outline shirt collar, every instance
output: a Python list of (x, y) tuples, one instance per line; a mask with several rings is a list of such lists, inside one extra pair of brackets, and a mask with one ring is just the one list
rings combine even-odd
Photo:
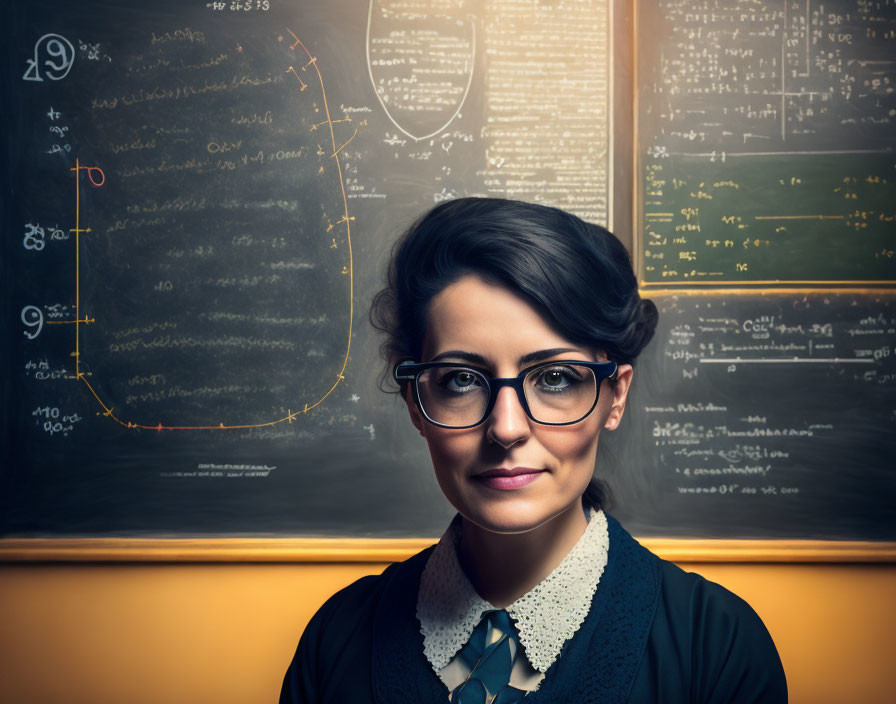
[[(563, 646), (578, 630), (588, 613), (599, 581), (607, 562), (609, 542), (606, 517), (603, 512), (590, 508), (587, 529), (560, 564), (541, 582), (530, 591), (505, 608), (518, 630), (528, 660), (537, 671), (545, 672), (557, 658)], [(423, 638), (425, 656), (436, 671), (444, 668), (469, 638), (484, 612), (495, 608), (475, 591), (459, 563), (456, 548), (460, 527), (459, 513), (443, 535), (428, 559), (421, 576), (416, 612)]]

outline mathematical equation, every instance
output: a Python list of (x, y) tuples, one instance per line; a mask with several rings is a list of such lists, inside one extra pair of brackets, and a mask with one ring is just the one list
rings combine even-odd
[(669, 320), (667, 336), (663, 341), (662, 356), (679, 366), (682, 380), (694, 380), (710, 366), (720, 366), (730, 373), (765, 365), (807, 373), (831, 375), (863, 384), (896, 386), (896, 306), (891, 294), (874, 295), (869, 311), (863, 308), (864, 296), (844, 293), (770, 297), (759, 302), (720, 297), (701, 301), (683, 297), (672, 297), (659, 300), (661, 318)]
[(830, 438), (835, 431), (834, 425), (813, 423), (777, 423), (757, 414), (732, 418), (728, 408), (710, 403), (679, 403), (672, 406), (646, 406), (644, 410), (651, 424), (651, 435), (659, 462), (666, 472), (674, 475), (675, 492), (682, 495), (723, 496), (728, 495), (797, 497), (801, 486), (792, 484), (780, 485), (776, 470), (790, 466), (797, 451), (787, 441)]
[(612, 92), (610, 2), (581, 0), (559, 3), (537, 3), (506, 0), (486, 4), (483, 19), (487, 62), (484, 83), (487, 122), (483, 129), (487, 167), (478, 172), (490, 194), (555, 205), (574, 213), (586, 220), (607, 226), (610, 218), (610, 111)]
[(673, 483), (685, 493), (725, 493), (797, 495), (802, 485), (793, 479), (793, 467), (809, 466), (820, 448), (827, 447), (836, 453), (843, 436), (856, 431), (855, 413), (861, 413), (865, 433), (896, 431), (896, 295), (875, 294), (866, 310), (866, 298), (858, 294), (783, 294), (738, 299), (725, 296), (672, 296), (659, 299), (660, 327), (650, 357), (664, 383), (645, 404), (644, 432), (653, 438), (655, 461), (662, 472), (674, 475)]
[(896, 177), (896, 154), (804, 154), (783, 156), (719, 158), (708, 163), (698, 157), (676, 156), (658, 159), (644, 165), (641, 260), (644, 280), (651, 283), (678, 282), (886, 282), (896, 280)]
[(416, 141), (426, 140), (444, 131), (458, 115), (469, 93), (476, 64), (476, 44), (475, 25), (462, 4), (436, 4), (419, 0), (369, 0), (366, 58), (371, 82), (381, 108), (394, 126), (401, 134)]
[(644, 284), (791, 283), (795, 284), (886, 283), (896, 280), (893, 252), (896, 247), (896, 187), (893, 130), (896, 119), (896, 5), (872, 2), (825, 2), (787, 0), (745, 6), (732, 0), (713, 3), (644, 0), (641, 5), (647, 40), (638, 47), (642, 65), (639, 123), (640, 198), (637, 254)]
[[(42, 403), (34, 414), (37, 429), (59, 438), (69, 437), (89, 415), (68, 390), (73, 381), (84, 384), (83, 401), (95, 402), (101, 415), (127, 429), (247, 429), (292, 424), (322, 403), (344, 380), (351, 329), (351, 260), (350, 223), (340, 153), (367, 123), (329, 110), (317, 60), (287, 26), (270, 40), (282, 65), (275, 70), (268, 58), (245, 51), (239, 42), (182, 26), (143, 31), (115, 61), (98, 61), (105, 44), (79, 45), (89, 63), (74, 79), (75, 46), (62, 35), (41, 35), (23, 80), (30, 82), (55, 81), (61, 86), (41, 109), (51, 141), (26, 145), (51, 176), (40, 185), (49, 195), (41, 208), (35, 200), (21, 227), (21, 256), (33, 279), (52, 278), (72, 287), (62, 300), (55, 298), (66, 286), (33, 290), (18, 311), (23, 337), (25, 397)], [(61, 199), (47, 187), (62, 170), (72, 172)], [(311, 424), (356, 422), (351, 413), (321, 414)], [(220, 94), (251, 94), (251, 111), (243, 99), (220, 105)], [(76, 152), (86, 143), (97, 161), (81, 164)], [(296, 373), (303, 360), (316, 374)], [(124, 279), (117, 274), (123, 264), (131, 273)], [(57, 166), (71, 155), (73, 166)]]
[[(589, 221), (607, 225), (610, 217), (610, 107), (612, 92), (612, 67), (609, 1), (574, 0), (561, 3), (505, 0), (483, 3), (370, 0), (366, 41), (368, 71), (379, 102), (375, 107), (388, 121), (379, 146), (398, 169), (435, 185), (433, 203), (473, 194), (515, 198), (563, 207)], [(360, 180), (351, 198), (387, 198), (390, 194)], [(358, 149), (348, 155), (352, 164), (372, 153)]]
[(892, 142), (890, 129), (896, 122), (894, 90), (896, 83), (896, 65), (892, 60), (896, 42), (896, 9), (891, 2), (820, 2), (816, 0), (783, 0), (745, 5), (735, 0), (696, 3), (689, 0), (663, 0), (656, 4), (662, 51), (648, 70), (656, 82), (648, 83), (648, 92), (656, 96), (662, 135), (656, 135), (656, 144), (662, 143), (671, 152), (692, 153), (721, 148), (727, 151), (786, 149), (789, 142), (806, 149), (820, 137), (838, 135), (840, 149), (867, 147), (869, 141), (885, 147)]

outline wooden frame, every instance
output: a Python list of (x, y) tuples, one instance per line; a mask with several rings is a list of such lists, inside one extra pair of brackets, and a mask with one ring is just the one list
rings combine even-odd
[[(0, 539), (0, 563), (284, 563), (385, 563), (403, 560), (434, 543), (434, 539), (306, 538), (171, 538), (34, 538), (16, 539)], [(896, 563), (896, 542), (799, 540), (732, 540), (644, 538), (639, 541), (658, 556), (676, 562), (695, 563)]]

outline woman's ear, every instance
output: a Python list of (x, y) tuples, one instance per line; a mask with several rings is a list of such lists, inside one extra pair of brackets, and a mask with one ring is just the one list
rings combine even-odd
[(618, 366), (617, 373), (617, 379), (615, 384), (608, 384), (609, 388), (613, 395), (612, 399), (610, 413), (603, 427), (609, 430), (615, 430), (618, 426), (622, 418), (628, 393), (630, 386), (633, 373), (633, 367), (629, 364), (623, 364)]
[(408, 408), (410, 418), (414, 426), (423, 437), (425, 437), (424, 429), (426, 426), (425, 422), (413, 398), (413, 391), (410, 383), (406, 383), (402, 391), (402, 396)]

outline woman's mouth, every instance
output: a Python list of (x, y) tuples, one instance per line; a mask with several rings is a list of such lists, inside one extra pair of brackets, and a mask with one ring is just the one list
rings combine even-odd
[(536, 480), (536, 479), (547, 470), (524, 467), (515, 467), (510, 469), (504, 468), (491, 469), (473, 477), (476, 480), (493, 489), (500, 490), (511, 490), (520, 488), (529, 484)]

